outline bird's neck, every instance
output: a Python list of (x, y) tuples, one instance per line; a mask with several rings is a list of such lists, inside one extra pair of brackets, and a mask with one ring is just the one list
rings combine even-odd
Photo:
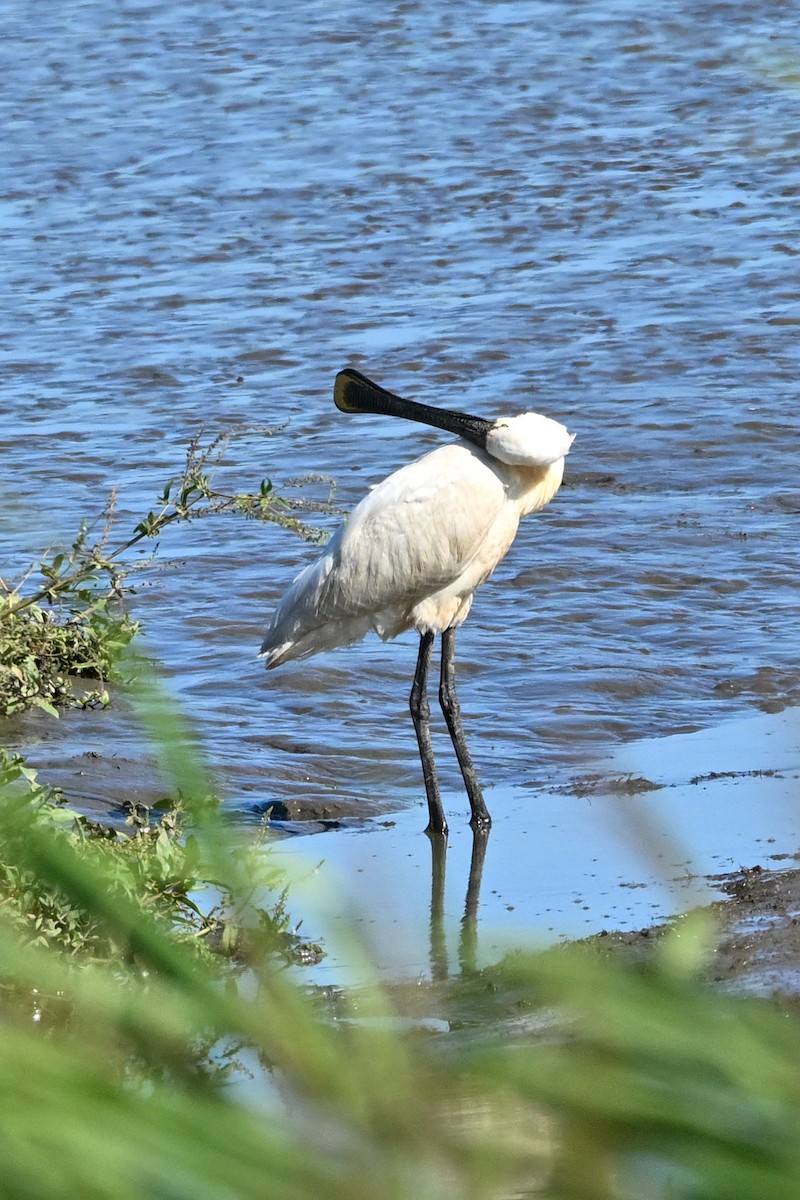
[(539, 510), (549, 503), (560, 487), (564, 471), (564, 459), (559, 459), (554, 463), (544, 466), (529, 467), (496, 463), (495, 467), (503, 477), (510, 497), (516, 500), (520, 506), (520, 516), (523, 517)]

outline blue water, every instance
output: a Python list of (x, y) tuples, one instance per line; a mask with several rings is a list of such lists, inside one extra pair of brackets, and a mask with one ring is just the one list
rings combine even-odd
[[(222, 4), (79, 3), (58, 6), (0, 3), (0, 152), (3, 319), (0, 328), (0, 541), (7, 579), (100, 510), (118, 486), (120, 541), (180, 467), (189, 438), (256, 422), (282, 428), (232, 445), (227, 476), (241, 490), (320, 471), (334, 476), (345, 508), (385, 473), (440, 440), (434, 432), (340, 415), (330, 402), (334, 373), (349, 361), (404, 394), (486, 415), (534, 408), (560, 419), (577, 433), (565, 487), (547, 511), (528, 521), (458, 637), (464, 711), (489, 802), (493, 783), (548, 787), (620, 741), (712, 725), (754, 707), (778, 709), (799, 699), (797, 442), (800, 64), (795, 13), (786, 4), (493, 2)], [(254, 657), (272, 605), (312, 551), (286, 532), (253, 523), (214, 520), (165, 536), (159, 553), (174, 569), (151, 575), (132, 602), (233, 808), (279, 800), (352, 800), (368, 813), (416, 804), (421, 782), (405, 705), (416, 650), (412, 636), (391, 647), (372, 642), (266, 675)], [(8, 735), (52, 767), (88, 749), (135, 757), (136, 736), (121, 705), (109, 713), (70, 716), (57, 727), (15, 725)], [(448, 745), (439, 754), (446, 787), (459, 788)]]

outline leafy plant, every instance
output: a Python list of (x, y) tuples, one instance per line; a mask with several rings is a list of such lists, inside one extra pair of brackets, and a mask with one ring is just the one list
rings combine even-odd
[[(25, 876), (77, 913), (101, 954), (70, 952), (62, 930), (40, 927), (13, 904), (0, 906), (0, 1193), (9, 1200), (212, 1198), (299, 1200), (453, 1200), (540, 1196), (555, 1200), (793, 1200), (800, 1192), (800, 1028), (770, 1004), (718, 993), (702, 981), (703, 966), (713, 950), (713, 928), (703, 919), (686, 920), (660, 940), (650, 963), (631, 964), (583, 947), (511, 954), (495, 967), (390, 996), (363, 972), (363, 986), (329, 1012), (287, 972), (275, 935), (252, 919), (263, 896), (246, 842), (205, 799), (207, 783), (170, 701), (140, 680), (143, 718), (185, 804), (192, 844), (184, 857), (168, 829), (149, 830), (143, 862), (148, 899), (119, 879), (120, 864), (104, 857), (58, 814), (59, 804), (18, 761), (6, 758), (0, 780), (0, 856), (7, 879)], [(157, 911), (171, 890), (186, 897), (198, 863), (228, 901), (224, 907), (256, 932), (243, 949), (246, 978), (220, 976), (219, 960), (197, 948), (206, 938), (175, 930)], [(436, 1013), (440, 1030), (448, 1011), (474, 1014), (445, 1033), (427, 1034), (421, 1018)], [(117, 963), (103, 960), (103, 946), (123, 955)], [(132, 814), (145, 833), (147, 813)]]
[[(35, 706), (57, 717), (59, 707), (70, 705), (103, 705), (109, 701), (104, 683), (118, 678), (115, 661), (140, 628), (123, 607), (131, 576), (153, 564), (153, 555), (132, 562), (128, 554), (144, 540), (157, 538), (173, 524), (232, 513), (274, 523), (310, 541), (321, 541), (324, 531), (307, 524), (297, 513), (305, 511), (332, 512), (332, 483), (318, 475), (294, 483), (327, 482), (331, 489), (328, 500), (280, 497), (266, 478), (255, 493), (222, 492), (213, 486), (213, 470), (221, 464), (231, 434), (217, 436), (203, 447), (198, 436), (190, 443), (181, 475), (165, 484), (156, 508), (138, 522), (131, 536), (116, 544), (111, 544), (116, 522), (116, 492), (109, 499), (98, 534), (93, 538), (85, 520), (71, 546), (46, 556), (38, 566), (39, 585), (26, 592), (26, 586), (36, 573), (32, 570), (14, 585), (0, 578), (0, 715), (11, 715)], [(74, 686), (75, 679), (99, 681), (98, 687), (78, 689)]]
[[(60, 884), (47, 885), (30, 850), (43, 837), (73, 856), (77, 867), (88, 875), (102, 877), (107, 893), (125, 905), (138, 908), (142, 917), (200, 956), (241, 953), (252, 933), (237, 921), (237, 902), (215, 885), (215, 903), (201, 907), (200, 898), (214, 882), (202, 857), (198, 841), (187, 828), (185, 805), (180, 801), (166, 802), (158, 816), (142, 806), (128, 805), (128, 835), (91, 821), (69, 807), (60, 791), (38, 784), (36, 772), (25, 764), (21, 756), (0, 749), (0, 918), (24, 946), (47, 948), (68, 956), (78, 964), (103, 963), (117, 971), (136, 969), (129, 938), (97, 918), (95, 913)], [(249, 893), (278, 894), (271, 908), (258, 911), (257, 936), (266, 936), (290, 959), (298, 940), (290, 934), (280, 878), (256, 845), (242, 850), (253, 874)], [(217, 805), (213, 799), (194, 800), (193, 808)]]
[[(138, 631), (139, 625), (106, 597), (99, 597), (90, 607), (74, 612), (62, 621), (38, 605), (33, 604), (18, 612), (0, 612), (0, 715), (10, 716), (34, 705), (57, 717), (59, 706), (69, 705), (94, 706), (108, 703), (108, 694), (103, 684), (118, 677), (115, 664), (120, 653)], [(76, 690), (75, 678), (101, 682), (99, 687)]]

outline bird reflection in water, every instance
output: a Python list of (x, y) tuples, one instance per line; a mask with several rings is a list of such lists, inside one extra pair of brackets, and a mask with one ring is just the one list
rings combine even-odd
[[(474, 829), (467, 889), (463, 914), (461, 921), (458, 955), (459, 970), (463, 974), (477, 973), (477, 919), (483, 870), (490, 832), (489, 828)], [(431, 973), (434, 981), (446, 980), (450, 973), (445, 922), (445, 889), (447, 845), (445, 837), (431, 837), (432, 869), (430, 928), (430, 953)]]

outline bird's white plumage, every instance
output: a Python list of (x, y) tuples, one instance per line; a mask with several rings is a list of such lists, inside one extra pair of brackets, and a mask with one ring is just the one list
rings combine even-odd
[(525, 413), (514, 417), (498, 419), (487, 436), (487, 452), (494, 458), (506, 464), (525, 466), (545, 466), (556, 462), (567, 454), (574, 438), (561, 423), (538, 413)]
[(442, 446), (388, 476), (365, 496), (328, 544), (320, 558), (301, 571), (281, 601), (268, 630), (261, 651), (271, 668), (285, 661), (355, 642), (372, 630), (386, 640), (412, 627), (421, 632), (440, 632), (465, 620), (476, 588), (489, 576), (513, 542), (521, 517), (544, 506), (556, 492), (563, 476), (564, 458), (573, 439), (562, 425), (536, 413), (498, 420), (488, 434), (486, 452), (462, 441)]

